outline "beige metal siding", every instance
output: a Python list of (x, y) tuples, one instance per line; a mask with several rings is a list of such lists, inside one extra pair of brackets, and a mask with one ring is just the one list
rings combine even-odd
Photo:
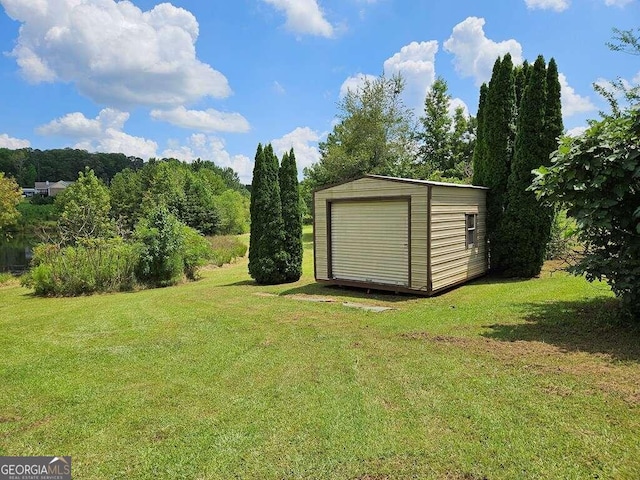
[(357, 201), (337, 202), (331, 203), (331, 271), (334, 279), (409, 287), (409, 204), (408, 200), (378, 201)]
[[(485, 243), (486, 229), (486, 191), (478, 189), (442, 186), (432, 186), (431, 213), (431, 265), (432, 287), (434, 291), (448, 287), (486, 273), (486, 247)], [(477, 246), (466, 248), (466, 227), (465, 214), (477, 214)]]
[(328, 246), (327, 209), (327, 202), (344, 199), (379, 199), (385, 197), (411, 196), (411, 289), (427, 290), (427, 237), (428, 203), (428, 185), (418, 185), (372, 178), (363, 178), (339, 185), (316, 192), (314, 196), (314, 216), (315, 260), (316, 278), (320, 280), (330, 280), (329, 274), (327, 250)]

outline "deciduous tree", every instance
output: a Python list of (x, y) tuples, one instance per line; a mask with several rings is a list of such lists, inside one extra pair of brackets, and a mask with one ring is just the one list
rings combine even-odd
[(5, 177), (4, 173), (0, 172), (0, 232), (5, 228), (16, 223), (20, 215), (16, 207), (20, 203), (21, 197), (21, 192), (20, 188), (14, 179), (9, 177)]
[(401, 175), (411, 169), (416, 152), (413, 114), (403, 103), (401, 96), (404, 86), (404, 80), (399, 76), (389, 78), (382, 76), (373, 80), (366, 80), (360, 88), (348, 91), (338, 104), (338, 122), (328, 136), (326, 141), (320, 143), (319, 148), (321, 155), (320, 161), (305, 170), (305, 177), (309, 179), (313, 188), (328, 184), (352, 179), (368, 173)]

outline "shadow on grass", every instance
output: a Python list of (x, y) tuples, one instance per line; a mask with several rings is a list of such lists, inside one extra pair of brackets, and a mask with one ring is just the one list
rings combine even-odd
[(293, 288), (282, 292), (281, 295), (292, 295), (296, 294), (315, 295), (330, 297), (337, 297), (347, 300), (377, 300), (387, 302), (399, 302), (421, 298), (415, 295), (405, 294), (396, 294), (392, 292), (371, 289), (369, 290), (362, 288), (325, 285), (318, 283), (311, 283), (309, 284)]
[(304, 232), (302, 237), (303, 243), (312, 243), (314, 239), (313, 234), (313, 232)]
[(568, 352), (584, 352), (609, 355), (616, 360), (640, 362), (640, 324), (621, 319), (618, 300), (608, 297), (602, 297), (584, 301), (564, 301), (529, 304), (523, 304), (522, 308), (527, 312), (525, 317), (526, 323), (513, 325), (497, 324), (486, 326), (492, 330), (484, 334), (485, 337), (503, 341), (539, 341), (557, 346)]

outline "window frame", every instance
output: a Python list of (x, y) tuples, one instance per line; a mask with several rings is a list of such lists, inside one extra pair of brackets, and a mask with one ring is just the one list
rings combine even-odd
[[(478, 238), (477, 229), (478, 213), (465, 213), (465, 249), (473, 248), (478, 246)], [(472, 221), (472, 226), (470, 222), (470, 221)]]

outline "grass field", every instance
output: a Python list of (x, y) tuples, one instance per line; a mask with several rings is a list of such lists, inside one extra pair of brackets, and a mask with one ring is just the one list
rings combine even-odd
[[(0, 286), (0, 455), (72, 455), (75, 479), (135, 478), (244, 479), (389, 479), (420, 478), (449, 479), (640, 479), (640, 331), (613, 320), (611, 295), (605, 287), (555, 272), (529, 281), (480, 280), (431, 299), (321, 287), (313, 283), (310, 235), (306, 234), (305, 276), (296, 284), (262, 287), (249, 281), (245, 261), (204, 272), (204, 279), (170, 288), (66, 299), (38, 299), (14, 282)], [(375, 313), (342, 306), (345, 301), (394, 307), (392, 311)], [(300, 301), (300, 294), (331, 296), (333, 303)]]

